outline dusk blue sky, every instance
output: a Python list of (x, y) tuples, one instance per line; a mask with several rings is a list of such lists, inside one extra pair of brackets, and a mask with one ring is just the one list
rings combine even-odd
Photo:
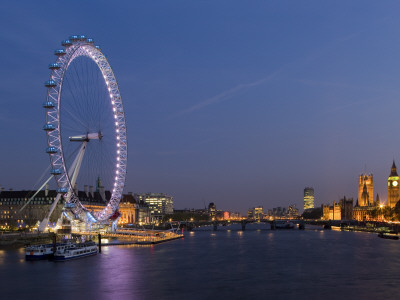
[(387, 179), (393, 159), (400, 165), (400, 17), (400, 4), (396, 1), (224, 1), (212, 0), (148, 1), (2, 1), (0, 5), (0, 100), (0, 132), (1, 138), (0, 185), (7, 189), (32, 189), (49, 164), (49, 157), (45, 152), (46, 138), (42, 128), (46, 116), (41, 105), (45, 101), (46, 90), (43, 84), (49, 77), (48, 64), (55, 61), (54, 50), (60, 47), (60, 42), (73, 34), (84, 34), (93, 38), (107, 56), (117, 78), (123, 99), (128, 127), (129, 158), (125, 192), (162, 192), (174, 196), (175, 208), (201, 208), (214, 201), (219, 209), (244, 212), (251, 207), (262, 205), (265, 209), (292, 204), (302, 208), (304, 186), (314, 186), (317, 206), (338, 200), (344, 195), (357, 199), (358, 175), (365, 170), (374, 174), (374, 189), (387, 202)]

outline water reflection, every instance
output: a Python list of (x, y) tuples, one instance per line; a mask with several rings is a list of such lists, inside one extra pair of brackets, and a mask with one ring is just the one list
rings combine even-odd
[(0, 250), (0, 264), (3, 264), (6, 258), (6, 254), (7, 255), (5, 250)]
[(361, 299), (392, 298), (398, 291), (400, 261), (398, 241), (378, 239), (375, 235), (363, 233), (297, 230), (279, 231), (233, 231), (226, 231), (187, 233), (184, 239), (149, 247), (123, 246), (102, 247), (102, 254), (88, 258), (62, 263), (56, 263), (48, 261), (19, 263), (23, 256), (21, 250), (0, 250), (0, 261), (1, 265), (0, 280), (3, 286), (2, 299), (30, 298), (59, 299), (186, 299), (239, 299), (260, 298), (262, 294), (274, 299), (301, 299), (306, 295), (314, 299)]

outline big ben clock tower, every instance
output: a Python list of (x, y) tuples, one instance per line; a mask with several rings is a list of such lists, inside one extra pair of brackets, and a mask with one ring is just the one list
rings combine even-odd
[(397, 173), (397, 169), (394, 160), (392, 166), (390, 175), (388, 179), (388, 207), (393, 208), (399, 200), (399, 177)]

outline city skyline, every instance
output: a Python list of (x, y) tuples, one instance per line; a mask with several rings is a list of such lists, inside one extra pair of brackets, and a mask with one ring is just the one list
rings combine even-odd
[(0, 113), (0, 133), (2, 137), (0, 185), (6, 189), (32, 189), (41, 185), (38, 181), (49, 164), (43, 127), (45, 114), (41, 106), (45, 99), (46, 91), (42, 84), (49, 78), (48, 64), (54, 61), (53, 51), (60, 47), (61, 41), (72, 34), (84, 34), (91, 37), (103, 48), (118, 81), (126, 113), (128, 133), (128, 171), (125, 192), (143, 193), (152, 192), (173, 195), (176, 208), (200, 208), (213, 201), (220, 208), (245, 213), (248, 208), (259, 205), (269, 208), (294, 204), (299, 208), (303, 207), (303, 188), (311, 185), (315, 190), (315, 206), (340, 200), (343, 196), (356, 199), (358, 191), (357, 178), (362, 173), (374, 174), (374, 198), (378, 192), (382, 202), (387, 203), (387, 180), (393, 160), (400, 162), (400, 139), (396, 137), (398, 112), (400, 105), (399, 72), (400, 22), (395, 13), (400, 4), (393, 2), (356, 1), (349, 3), (322, 3), (318, 1), (244, 4), (240, 1), (206, 1), (122, 3), (118, 6), (100, 1), (93, 10), (93, 4), (74, 1), (65, 7), (49, 1), (39, 3), (23, 2), (2, 4), (0, 24), (4, 29), (0, 34), (2, 44), (0, 93), (2, 101)]

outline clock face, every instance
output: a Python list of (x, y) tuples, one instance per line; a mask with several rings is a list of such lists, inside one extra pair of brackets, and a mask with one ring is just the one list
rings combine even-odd
[(395, 187), (399, 184), (398, 183), (397, 181), (393, 181), (392, 185), (393, 183), (393, 187), (394, 185)]

